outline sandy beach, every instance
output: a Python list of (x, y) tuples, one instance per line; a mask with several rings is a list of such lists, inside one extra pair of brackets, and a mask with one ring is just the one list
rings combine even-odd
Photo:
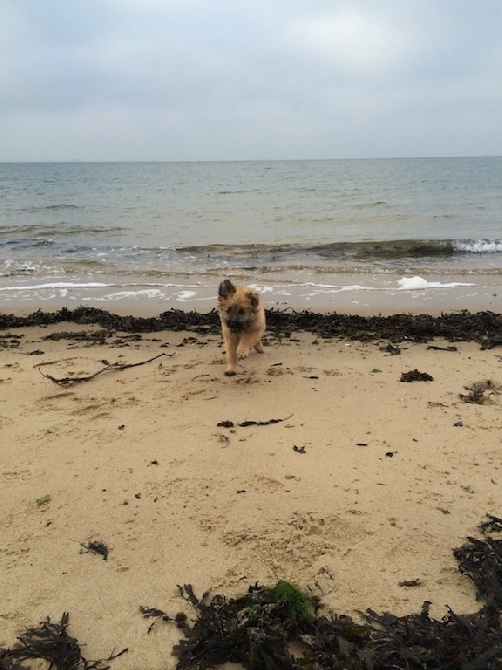
[[(502, 351), (499, 346), (483, 350), (478, 341), (399, 342), (399, 356), (382, 340), (324, 339), (303, 331), (281, 339), (268, 332), (264, 356), (255, 354), (243, 361), (235, 378), (225, 377), (221, 335), (166, 331), (139, 334), (110, 331), (103, 339), (98, 325), (58, 324), (0, 330), (1, 527), (0, 572), (0, 647), (11, 647), (20, 633), (48, 617), (58, 621), (64, 611), (70, 614), (70, 631), (84, 647), (86, 659), (104, 658), (127, 646), (128, 652), (109, 663), (114, 670), (175, 668), (176, 660), (169, 653), (181, 634), (174, 625), (159, 621), (148, 634), (150, 622), (141, 615), (140, 607), (155, 607), (169, 613), (194, 614), (178, 594), (177, 585), (192, 584), (196, 593), (242, 594), (255, 582), (270, 584), (284, 578), (321, 597), (325, 610), (355, 616), (368, 608), (400, 615), (419, 611), (425, 599), (432, 601), (431, 615), (441, 618), (449, 607), (459, 614), (479, 609), (471, 580), (459, 572), (452, 550), (476, 532), (486, 513), (501, 515)], [(431, 381), (400, 382), (402, 373), (417, 370), (430, 376)], [(485, 382), (482, 403), (464, 401), (478, 384)], [(108, 547), (107, 559), (85, 547), (99, 541)]]

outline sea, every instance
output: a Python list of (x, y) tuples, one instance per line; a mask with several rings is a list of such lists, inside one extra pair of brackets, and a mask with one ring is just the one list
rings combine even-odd
[(253, 286), (261, 293), (268, 308), (346, 312), (433, 312), (464, 309), (500, 311), (502, 303), (502, 157), (207, 162), (0, 163), (0, 309), (4, 312), (30, 312), (88, 305), (114, 312), (155, 315), (171, 309), (207, 311), (214, 307), (219, 282), (226, 278)]

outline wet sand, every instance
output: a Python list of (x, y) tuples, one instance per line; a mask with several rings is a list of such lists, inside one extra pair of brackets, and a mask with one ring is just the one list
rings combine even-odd
[[(325, 313), (334, 312), (346, 314), (438, 314), (463, 310), (500, 312), (502, 308), (502, 277), (501, 273), (425, 274), (413, 281), (414, 273), (401, 274), (355, 274), (347, 273), (305, 274), (278, 276), (265, 273), (232, 278), (235, 283), (250, 283), (259, 290), (268, 309), (292, 309), (298, 311), (308, 310)], [(214, 306), (216, 289), (221, 277), (166, 276), (155, 283), (149, 278), (129, 284), (124, 277), (103, 276), (99, 282), (89, 281), (89, 277), (73, 278), (72, 282), (60, 281), (57, 277), (39, 285), (30, 276), (24, 279), (0, 278), (0, 312), (29, 314), (40, 308), (48, 313), (62, 308), (75, 309), (80, 306), (92, 307), (124, 315), (155, 316), (169, 309), (206, 312)], [(400, 284), (401, 279), (407, 280), (404, 284)], [(407, 288), (418, 285), (422, 288)]]

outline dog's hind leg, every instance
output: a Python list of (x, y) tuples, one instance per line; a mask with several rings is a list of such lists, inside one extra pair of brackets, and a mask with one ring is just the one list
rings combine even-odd
[(255, 351), (262, 354), (264, 353), (264, 349), (261, 340), (259, 340), (254, 346)]
[(243, 359), (247, 357), (248, 356), (250, 351), (248, 347), (241, 343), (240, 343), (237, 348), (237, 355), (239, 359)]

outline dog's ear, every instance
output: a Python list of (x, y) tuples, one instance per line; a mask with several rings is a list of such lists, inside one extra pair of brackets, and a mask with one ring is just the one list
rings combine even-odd
[(219, 297), (224, 299), (228, 298), (231, 294), (235, 293), (236, 289), (234, 285), (228, 279), (221, 282), (219, 288), (219, 293), (218, 291)]
[(255, 308), (258, 306), (259, 302), (259, 298), (256, 293), (252, 292), (248, 292), (250, 293), (247, 293), (247, 297), (251, 305)]

